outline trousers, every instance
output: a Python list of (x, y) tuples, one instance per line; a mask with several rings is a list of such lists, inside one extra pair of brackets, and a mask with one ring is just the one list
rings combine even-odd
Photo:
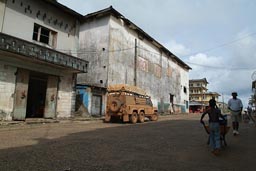
[(210, 147), (213, 149), (211, 150), (218, 149), (221, 147), (220, 136), (220, 126), (219, 122), (211, 122), (209, 123), (210, 133)]

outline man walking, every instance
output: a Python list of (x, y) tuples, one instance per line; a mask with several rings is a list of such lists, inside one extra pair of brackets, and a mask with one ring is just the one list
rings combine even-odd
[(237, 92), (232, 92), (232, 97), (234, 98), (229, 99), (228, 104), (228, 108), (231, 112), (232, 125), (233, 129), (233, 134), (234, 136), (239, 134), (238, 130), (239, 128), (239, 120), (241, 116), (241, 114), (243, 107), (242, 101), (238, 98), (236, 97), (238, 96)]

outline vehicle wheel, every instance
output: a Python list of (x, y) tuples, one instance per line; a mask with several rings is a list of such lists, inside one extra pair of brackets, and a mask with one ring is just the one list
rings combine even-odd
[(158, 119), (158, 115), (157, 114), (153, 114), (150, 118), (151, 121), (157, 121)]
[(130, 116), (130, 122), (134, 124), (137, 123), (138, 117), (137, 113), (135, 112), (133, 112)]
[(145, 116), (144, 112), (140, 112), (138, 117), (138, 121), (141, 123), (143, 123), (145, 120)]
[(116, 112), (119, 111), (119, 110), (121, 106), (121, 102), (118, 100), (114, 100), (111, 102), (110, 109), (112, 112)]

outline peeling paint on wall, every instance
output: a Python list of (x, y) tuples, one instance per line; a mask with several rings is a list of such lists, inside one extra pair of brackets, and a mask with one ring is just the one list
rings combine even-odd
[[(106, 24), (101, 26), (103, 18), (98, 21), (94, 20), (93, 23), (94, 26), (99, 26), (108, 28), (108, 32), (97, 34), (100, 27), (89, 27), (93, 24), (86, 23), (82, 26), (85, 31), (80, 33), (82, 41), (87, 40), (84, 38), (93, 37), (88, 35), (94, 35), (95, 41), (90, 41), (91, 44), (96, 43), (92, 46), (95, 47), (100, 46), (99, 42), (102, 42), (109, 36), (106, 47), (109, 47), (106, 56), (102, 56), (99, 53), (96, 61), (93, 55), (89, 57), (93, 65), (93, 72), (80, 79), (93, 84), (97, 84), (97, 79), (105, 76), (107, 71), (107, 85), (118, 84), (127, 84), (134, 85), (136, 80), (137, 86), (145, 90), (152, 98), (154, 106), (161, 104), (161, 108), (163, 111), (167, 110), (170, 103), (169, 98), (170, 93), (175, 95), (174, 100), (175, 105), (180, 106), (185, 105), (183, 100), (188, 100), (188, 96), (183, 93), (181, 86), (186, 85), (188, 81), (188, 71), (179, 66), (177, 63), (167, 56), (157, 47), (151, 42), (143, 38), (139, 38), (137, 32), (122, 24), (122, 22), (114, 17), (107, 17), (103, 19), (108, 21), (103, 23)], [(107, 70), (103, 71), (100, 67), (100, 61), (103, 62), (107, 59), (108, 61)], [(98, 47), (96, 51), (100, 50)], [(137, 57), (135, 55), (137, 50)]]

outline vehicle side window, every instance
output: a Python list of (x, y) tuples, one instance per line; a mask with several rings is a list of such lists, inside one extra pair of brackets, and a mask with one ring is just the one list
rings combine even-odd
[(150, 98), (147, 98), (146, 100), (146, 104), (152, 106), (153, 106), (152, 102)]

